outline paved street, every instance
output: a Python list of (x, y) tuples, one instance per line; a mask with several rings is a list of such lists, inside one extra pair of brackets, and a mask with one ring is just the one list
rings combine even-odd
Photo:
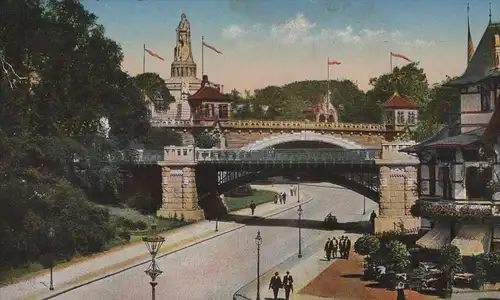
[[(231, 299), (233, 293), (248, 282), (255, 278), (256, 270), (256, 248), (254, 240), (257, 230), (261, 230), (263, 241), (261, 252), (261, 270), (264, 272), (296, 253), (298, 246), (298, 228), (287, 226), (296, 224), (297, 215), (294, 209), (275, 216), (272, 220), (278, 220), (277, 226), (264, 227), (250, 225), (187, 249), (164, 257), (158, 260), (160, 267), (164, 272), (158, 279), (157, 293), (158, 298), (184, 300)], [(148, 277), (144, 273), (145, 266), (141, 266), (61, 295), (56, 299), (83, 299), (87, 300), (116, 299), (124, 300), (131, 299), (147, 299), (150, 295), (150, 289)], [(301, 185), (301, 192), (316, 197), (313, 201), (304, 205), (304, 220), (322, 220), (329, 211), (339, 216), (339, 221), (358, 220), (356, 213), (362, 212), (363, 198), (347, 190), (336, 188), (329, 184), (311, 186)], [(323, 237), (324, 231), (305, 228), (302, 232), (304, 247)], [(367, 209), (372, 209), (375, 204), (368, 200)]]

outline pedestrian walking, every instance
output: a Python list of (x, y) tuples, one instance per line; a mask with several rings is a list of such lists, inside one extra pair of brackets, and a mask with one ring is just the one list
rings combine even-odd
[(294, 196), (294, 186), (292, 185), (290, 185), (290, 195), (293, 196)]
[(280, 196), (277, 192), (277, 194), (275, 194), (274, 201), (275, 204), (277, 204)]
[(294, 281), (292, 276), (289, 271), (286, 271), (286, 275), (283, 278), (283, 285), (285, 292), (285, 300), (289, 300), (290, 294), (290, 292), (293, 292), (293, 283)]
[(332, 248), (332, 258), (336, 258), (337, 256), (338, 246), (338, 242), (336, 238), (334, 237), (332, 240), (333, 247)]
[(298, 196), (297, 193), (297, 187), (295, 184), (293, 188), (294, 191), (294, 195), (297, 196)]
[(249, 208), (250, 206), (252, 216), (253, 216), (256, 208), (256, 205), (254, 201), (252, 200), (250, 205)]
[(283, 192), (283, 204), (286, 204), (286, 198), (287, 196), (285, 192)]
[(399, 281), (396, 287), (397, 295), (397, 296), (396, 300), (406, 300), (406, 297), (404, 293), (404, 283), (401, 281)]
[(282, 204), (283, 204), (283, 194), (281, 191), (279, 194), (279, 203)]
[(329, 237), (326, 243), (325, 242), (324, 252), (325, 250), (325, 255), (328, 261), (330, 261), (331, 257), (332, 250), (333, 244)]
[(346, 259), (349, 259), (351, 247), (351, 241), (347, 236), (346, 238), (346, 242), (345, 255)]
[(340, 258), (343, 259), (345, 258), (345, 248), (346, 244), (345, 237), (343, 235), (340, 237), (339, 250), (340, 254)]
[(375, 212), (376, 211), (372, 211), (371, 215), (370, 213), (370, 217), (371, 233), (374, 234), (375, 234), (375, 220), (377, 216)]
[(268, 288), (273, 290), (274, 300), (277, 300), (279, 291), (282, 287), (282, 282), (278, 272), (275, 272), (275, 275), (271, 278), (269, 286), (270, 287)]

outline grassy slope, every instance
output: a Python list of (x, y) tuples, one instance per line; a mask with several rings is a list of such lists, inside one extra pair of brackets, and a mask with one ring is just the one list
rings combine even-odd
[(278, 193), (274, 192), (265, 190), (253, 190), (252, 195), (240, 197), (224, 197), (224, 201), (229, 211), (233, 211), (245, 208), (249, 208), (249, 206), (252, 200), (254, 201), (256, 205), (273, 201), (275, 196)]

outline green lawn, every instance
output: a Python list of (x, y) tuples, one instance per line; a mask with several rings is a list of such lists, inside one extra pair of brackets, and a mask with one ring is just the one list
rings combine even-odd
[(249, 208), (249, 206), (252, 200), (254, 201), (256, 205), (257, 205), (269, 202), (274, 201), (275, 196), (277, 193), (272, 191), (262, 190), (252, 190), (252, 195), (239, 197), (224, 197), (224, 201), (229, 211), (233, 211), (238, 210), (245, 208)]

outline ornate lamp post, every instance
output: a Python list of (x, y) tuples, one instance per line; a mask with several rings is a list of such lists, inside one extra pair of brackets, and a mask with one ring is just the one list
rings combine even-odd
[(297, 197), (298, 201), (296, 202), (300, 203), (300, 178), (301, 177), (297, 176)]
[(52, 291), (54, 290), (53, 280), (53, 276), (54, 258), (54, 245), (55, 231), (53, 227), (50, 227), (47, 232), (51, 247), (50, 266), (50, 281), (49, 290)]
[(262, 243), (262, 239), (260, 233), (260, 231), (259, 230), (255, 239), (255, 242), (257, 246), (257, 293), (256, 300), (260, 300), (260, 247)]
[(301, 218), (303, 211), (303, 210), (300, 204), (299, 207), (297, 211), (298, 216), (299, 230), (299, 248), (298, 257), (300, 258), (302, 257), (301, 246)]
[(150, 284), (152, 288), (152, 300), (155, 300), (155, 288), (157, 284), (155, 281), (156, 278), (162, 274), (162, 272), (159, 268), (156, 262), (156, 257), (162, 245), (165, 240), (165, 238), (161, 236), (156, 234), (156, 225), (152, 225), (151, 228), (152, 233), (148, 236), (143, 238), (143, 240), (152, 257), (151, 262), (148, 268), (145, 272), (149, 277), (150, 275), (151, 280)]
[(218, 232), (218, 217), (216, 217), (215, 230), (215, 232)]

